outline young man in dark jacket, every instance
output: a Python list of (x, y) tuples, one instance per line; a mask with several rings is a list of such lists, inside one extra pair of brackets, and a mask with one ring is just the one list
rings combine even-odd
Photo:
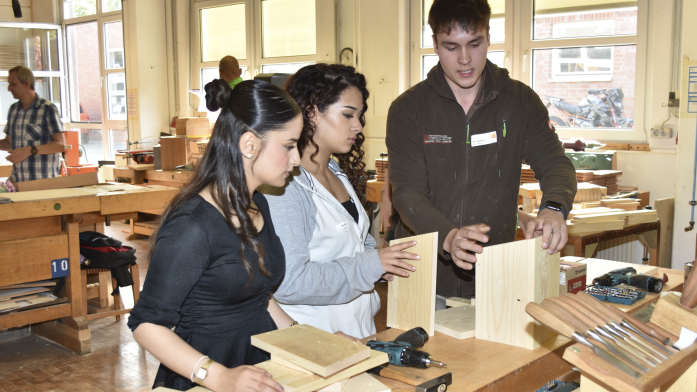
[[(392, 103), (388, 116), (386, 141), (390, 160), (390, 181), (393, 188), (393, 203), (401, 219), (396, 229), (396, 238), (437, 231), (439, 235), (439, 260), (437, 278), (437, 295), (473, 297), (475, 253), (482, 253), (482, 244), (491, 245), (514, 241), (518, 223), (528, 239), (542, 234), (542, 246), (551, 254), (562, 249), (567, 240), (566, 219), (576, 193), (575, 171), (549, 121), (547, 109), (531, 88), (509, 77), (508, 72), (488, 61), (490, 7), (486, 0), (435, 0), (429, 14), (429, 23), (433, 31), (434, 48), (440, 63), (430, 71), (427, 79), (405, 92)], [(536, 218), (516, 211), (522, 159), (531, 166), (540, 182), (543, 195), (540, 211)]]

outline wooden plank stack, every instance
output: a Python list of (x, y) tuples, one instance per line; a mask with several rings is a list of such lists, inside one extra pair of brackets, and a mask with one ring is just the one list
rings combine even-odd
[(608, 194), (612, 195), (618, 193), (617, 184), (618, 182), (617, 177), (622, 175), (622, 171), (612, 170), (598, 170), (593, 172), (593, 178), (590, 182), (597, 185), (606, 187), (608, 190)]
[(630, 198), (626, 199), (621, 198), (619, 199), (608, 199), (600, 200), (600, 206), (605, 207), (609, 207), (615, 209), (622, 209), (626, 211), (636, 211), (640, 203), (635, 199)]
[(522, 184), (531, 183), (538, 183), (539, 181), (535, 178), (534, 173), (534, 172), (530, 167), (529, 165), (523, 164), (522, 163), (521, 176), (521, 186)]
[(283, 385), (285, 391), (294, 392), (306, 392), (315, 391), (342, 381), (389, 361), (388, 354), (372, 350), (362, 344), (351, 341), (308, 325), (299, 325), (256, 335), (251, 337), (251, 344), (271, 354), (271, 360), (256, 365), (272, 374), (273, 378)]
[[(578, 210), (572, 210), (568, 217), (567, 226), (567, 233), (577, 235), (612, 230), (618, 230), (638, 224), (655, 222), (659, 219), (657, 212), (653, 210), (641, 210), (627, 211), (622, 208), (595, 207)], [(619, 204), (607, 204), (611, 206), (621, 205)]]
[(375, 160), (375, 162), (377, 175), (376, 176), (376, 180), (382, 182), (386, 181), (386, 172), (388, 168), (388, 158), (379, 158)]
[(18, 310), (22, 308), (31, 306), (31, 308), (40, 307), (57, 299), (56, 297), (50, 294), (51, 287), (57, 284), (53, 281), (48, 280), (26, 283), (9, 285), (0, 287), (0, 314), (7, 312)]

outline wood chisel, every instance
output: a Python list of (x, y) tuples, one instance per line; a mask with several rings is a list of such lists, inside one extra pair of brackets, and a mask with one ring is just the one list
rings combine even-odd
[(596, 356), (613, 366), (627, 374), (633, 378), (638, 378), (641, 374), (602, 348), (592, 343), (570, 325), (560, 319), (554, 314), (547, 309), (536, 303), (531, 302), (526, 305), (526, 312), (538, 321), (562, 335), (570, 339), (574, 339), (578, 342), (587, 346), (593, 350)]

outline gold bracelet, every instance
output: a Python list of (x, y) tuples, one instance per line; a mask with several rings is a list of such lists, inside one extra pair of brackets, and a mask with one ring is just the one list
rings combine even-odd
[(294, 321), (287, 327), (292, 327), (300, 324), (296, 321)]

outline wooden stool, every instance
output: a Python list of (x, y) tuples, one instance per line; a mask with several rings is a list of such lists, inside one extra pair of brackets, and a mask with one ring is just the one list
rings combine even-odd
[[(125, 309), (122, 301), (120, 293), (114, 294), (114, 310), (109, 310), (102, 312), (93, 313), (89, 314), (87, 302), (88, 298), (88, 291), (87, 276), (104, 273), (110, 273), (110, 269), (100, 268), (89, 268), (87, 269), (82, 269), (81, 272), (82, 287), (83, 317), (87, 320), (95, 319), (112, 316), (116, 316), (116, 321), (120, 321), (123, 314), (129, 313), (132, 308)], [(133, 293), (134, 305), (138, 301), (140, 292), (139, 275), (139, 268), (137, 264), (127, 266), (133, 281), (132, 289)], [(112, 277), (112, 284), (114, 288), (118, 287), (116, 280)]]

